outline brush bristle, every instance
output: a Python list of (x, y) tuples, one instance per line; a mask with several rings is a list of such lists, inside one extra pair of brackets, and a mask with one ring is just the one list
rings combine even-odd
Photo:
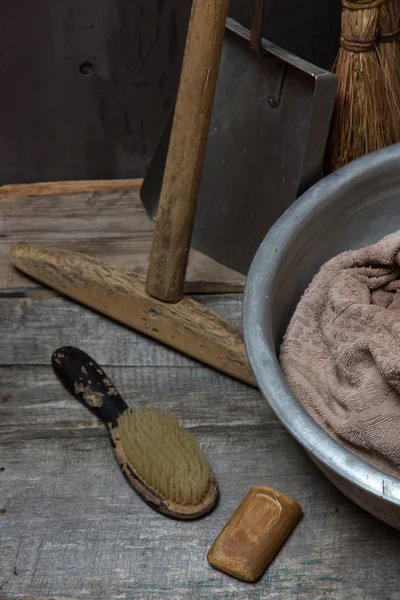
[(193, 436), (179, 424), (175, 418), (156, 409), (140, 408), (128, 409), (118, 418), (118, 427), (122, 447), (130, 464), (144, 482), (166, 499), (185, 506), (199, 504), (205, 496), (209, 486), (210, 468), (202, 451)]

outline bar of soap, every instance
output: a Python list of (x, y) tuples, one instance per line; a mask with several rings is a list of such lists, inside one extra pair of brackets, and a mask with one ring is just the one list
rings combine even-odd
[(211, 566), (230, 575), (247, 582), (255, 582), (259, 579), (274, 557), (302, 515), (302, 509), (296, 501), (280, 492), (268, 487), (255, 486), (251, 489), (216, 539), (207, 554), (207, 560)]

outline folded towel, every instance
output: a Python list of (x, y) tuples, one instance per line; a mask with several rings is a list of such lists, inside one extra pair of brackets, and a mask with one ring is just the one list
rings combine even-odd
[(314, 278), (301, 299), (292, 318), (281, 346), (280, 363), (289, 385), (296, 397), (315, 421), (336, 440), (372, 465), (400, 479), (400, 232), (388, 236), (376, 244), (359, 250), (342, 253), (325, 264)]

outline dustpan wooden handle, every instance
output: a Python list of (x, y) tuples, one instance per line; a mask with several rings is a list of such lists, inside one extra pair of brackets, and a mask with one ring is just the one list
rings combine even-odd
[(146, 284), (146, 290), (149, 295), (167, 302), (178, 302), (182, 297), (202, 169), (210, 121), (219, 64), (221, 55), (229, 0), (193, 0), (192, 9), (187, 38), (171, 136), (164, 175)]

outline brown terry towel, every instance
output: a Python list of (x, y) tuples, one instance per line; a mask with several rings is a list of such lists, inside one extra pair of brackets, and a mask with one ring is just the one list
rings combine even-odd
[(294, 394), (311, 416), (336, 440), (372, 465), (400, 479), (400, 230), (372, 246), (341, 254), (327, 262), (316, 275), (301, 299), (289, 325), (281, 347), (280, 362), (287, 381)]

